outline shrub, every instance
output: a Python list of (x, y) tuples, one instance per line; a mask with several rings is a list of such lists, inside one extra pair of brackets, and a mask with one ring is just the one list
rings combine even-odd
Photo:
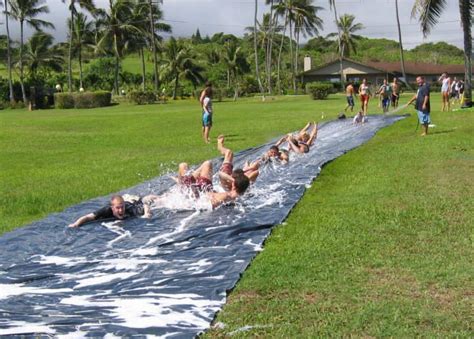
[(73, 94), (67, 93), (55, 93), (54, 96), (55, 108), (64, 109), (74, 108), (74, 99)]
[(140, 105), (147, 104), (151, 104), (156, 102), (157, 98), (156, 94), (152, 91), (148, 91), (138, 90), (137, 91), (133, 91), (129, 93), (129, 99), (136, 104)]
[(111, 93), (107, 91), (98, 91), (96, 92), (70, 93), (55, 93), (54, 98), (56, 108), (60, 108), (64, 109), (71, 108), (91, 108), (109, 106), (111, 103)]
[(315, 100), (321, 100), (326, 99), (329, 94), (333, 89), (334, 88), (332, 84), (326, 83), (317, 82), (314, 82), (306, 84), (306, 92)]

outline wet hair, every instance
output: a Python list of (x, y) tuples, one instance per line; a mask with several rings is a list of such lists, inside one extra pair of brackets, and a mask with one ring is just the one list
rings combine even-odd
[(234, 180), (234, 185), (236, 192), (240, 195), (244, 194), (247, 189), (249, 186), (250, 182), (247, 176), (245, 176), (243, 170), (235, 170), (232, 176)]
[(110, 200), (110, 202), (111, 204), (116, 201), (118, 201), (122, 203), (124, 203), (124, 200), (122, 196), (120, 195), (113, 195)]
[(304, 132), (301, 136), (301, 140), (305, 142), (309, 140), (310, 136), (309, 137), (308, 133)]
[(273, 146), (270, 147), (269, 151), (274, 151), (278, 153), (279, 153), (279, 149), (278, 146), (273, 145)]

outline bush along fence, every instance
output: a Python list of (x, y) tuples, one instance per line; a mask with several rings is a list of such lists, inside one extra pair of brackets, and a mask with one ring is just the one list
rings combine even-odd
[(330, 93), (332, 93), (334, 87), (333, 85), (329, 83), (317, 82), (306, 83), (306, 93), (309, 94), (312, 99), (317, 100), (322, 100), (327, 98)]

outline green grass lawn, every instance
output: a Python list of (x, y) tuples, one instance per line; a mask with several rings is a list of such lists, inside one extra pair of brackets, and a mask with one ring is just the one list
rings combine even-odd
[[(227, 327), (210, 331), (207, 336), (225, 336), (246, 325), (257, 327), (236, 336), (316, 337), (320, 336), (473, 337), (473, 230), (474, 110), (445, 113), (434, 111), (431, 117), (436, 126), (426, 138), (419, 137), (420, 129), (415, 133), (416, 119), (411, 117), (381, 131), (368, 143), (328, 164), (283, 225), (277, 226), (260, 254), (245, 273), (217, 320)], [(175, 168), (180, 160), (195, 163), (218, 155), (214, 144), (206, 145), (200, 140), (200, 106), (194, 101), (177, 101), (162, 105), (138, 106), (125, 105), (89, 110), (0, 111), (0, 157), (1, 161), (0, 232), (5, 232), (81, 201), (120, 190)], [(307, 120), (320, 120), (322, 111), (327, 118), (334, 118), (344, 105), (343, 96), (336, 95), (325, 101), (313, 101), (305, 97), (278, 97), (262, 102), (257, 98), (215, 104), (213, 139), (220, 133), (228, 134), (228, 145), (237, 150), (261, 144), (273, 137), (300, 128)], [(439, 95), (433, 95), (432, 106), (438, 107)]]

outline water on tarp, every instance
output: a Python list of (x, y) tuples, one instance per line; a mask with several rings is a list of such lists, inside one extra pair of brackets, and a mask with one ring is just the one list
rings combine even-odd
[[(272, 226), (283, 222), (291, 210), (320, 171), (322, 165), (369, 140), (378, 130), (402, 118), (393, 116), (371, 116), (368, 124), (354, 126), (349, 119), (321, 124), (316, 143), (306, 155), (291, 154), (289, 165), (283, 165), (273, 162), (262, 168), (260, 176), (245, 195), (233, 204), (212, 210), (205, 198), (195, 201), (174, 186), (174, 182), (167, 174), (121, 192), (143, 196), (149, 194), (167, 194), (166, 203), (155, 210), (152, 219), (135, 218), (119, 221), (89, 223), (75, 230), (66, 226), (80, 216), (95, 210), (108, 202), (108, 197), (97, 198), (77, 205), (0, 237), (0, 335), (21, 335), (41, 334), (67, 338), (75, 337), (138, 336), (192, 337), (207, 329), (216, 313), (225, 304), (227, 291), (232, 289), (251, 260), (259, 251)], [(235, 157), (236, 169), (247, 160), (255, 160), (268, 149), (270, 143), (238, 153)], [(219, 169), (222, 159), (213, 159), (214, 168)]]

